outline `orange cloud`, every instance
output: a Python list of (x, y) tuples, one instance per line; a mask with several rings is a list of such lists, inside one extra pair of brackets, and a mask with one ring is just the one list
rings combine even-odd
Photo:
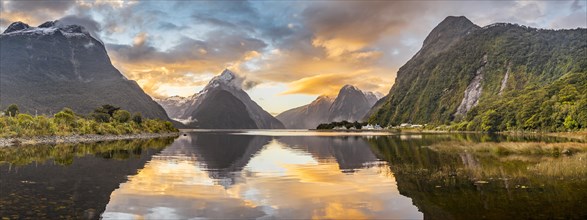
[(19, 12), (15, 11), (14, 12), (6, 11), (2, 11), (0, 14), (0, 19), (2, 19), (5, 23), (1, 24), (1, 26), (5, 28), (10, 24), (14, 22), (19, 21), (32, 25), (40, 24), (45, 21), (38, 19), (39, 18), (33, 16), (28, 13)]
[(361, 89), (368, 91), (377, 91), (386, 94), (394, 81), (390, 79), (386, 79), (386, 75), (385, 70), (377, 69), (366, 69), (353, 72), (337, 73), (323, 74), (307, 77), (294, 81), (289, 84), (290, 89), (282, 93), (282, 95), (293, 94), (311, 94), (318, 95), (322, 94), (331, 95), (336, 95), (342, 86), (349, 84), (359, 87)]

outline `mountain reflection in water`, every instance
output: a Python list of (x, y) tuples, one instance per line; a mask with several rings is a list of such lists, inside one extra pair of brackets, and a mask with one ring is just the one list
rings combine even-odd
[(0, 148), (0, 216), (14, 218), (128, 219), (245, 218), (302, 218), (359, 219), (363, 218), (388, 219), (587, 219), (587, 162), (587, 144), (581, 141), (537, 136), (510, 136), (471, 134), (404, 134), (398, 135), (329, 133), (305, 131), (197, 131), (178, 138), (107, 142), (86, 144)]
[(146, 164), (145, 168), (112, 193), (111, 200), (102, 216), (106, 219), (114, 219), (130, 217), (161, 218), (258, 218), (262, 217), (281, 218), (423, 218), (421, 214), (408, 198), (399, 194), (393, 175), (385, 164), (377, 161), (364, 137), (277, 137), (212, 134), (192, 134), (182, 137)]

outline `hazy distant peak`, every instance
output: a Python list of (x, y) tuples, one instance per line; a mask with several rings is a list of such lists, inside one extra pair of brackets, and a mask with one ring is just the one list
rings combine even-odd
[(344, 85), (341, 89), (341, 91), (354, 90), (360, 90), (355, 87), (355, 86), (347, 84), (348, 85)]
[(157, 99), (155, 100), (166, 101), (175, 101), (182, 102), (188, 99), (187, 97), (177, 96), (179, 95), (173, 95), (175, 96), (171, 96), (164, 98)]
[(330, 96), (326, 95), (321, 95), (317, 97), (316, 100), (333, 100), (334, 98)]
[(334, 97), (331, 97), (326, 95), (322, 95), (318, 97), (315, 100), (310, 103), (310, 105), (315, 104), (326, 102), (327, 103), (332, 103), (334, 101)]
[(365, 92), (363, 93), (367, 96), (372, 96), (376, 98), (377, 99), (379, 99), (383, 97), (385, 95), (379, 92), (375, 92), (367, 91), (369, 92)]

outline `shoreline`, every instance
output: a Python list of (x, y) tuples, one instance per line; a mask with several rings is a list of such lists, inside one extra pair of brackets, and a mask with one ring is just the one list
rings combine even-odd
[(143, 133), (135, 134), (113, 135), (110, 134), (106, 135), (99, 135), (95, 134), (81, 135), (55, 136), (40, 136), (36, 137), (16, 138), (0, 138), (0, 147), (6, 147), (24, 145), (47, 144), (81, 143), (93, 142), (106, 141), (121, 140), (138, 139), (146, 139), (168, 137), (176, 137), (180, 135), (180, 132), (173, 132), (169, 133)]
[[(378, 132), (396, 134), (490, 134), (490, 133), (479, 131), (462, 131), (440, 130), (414, 129), (392, 130), (385, 129), (383, 130), (348, 130), (326, 129), (308, 129), (309, 131), (324, 132), (339, 132), (343, 133), (350, 132)], [(556, 132), (525, 131), (499, 131), (492, 134), (516, 136), (533, 135), (556, 137), (587, 141), (587, 131)]]

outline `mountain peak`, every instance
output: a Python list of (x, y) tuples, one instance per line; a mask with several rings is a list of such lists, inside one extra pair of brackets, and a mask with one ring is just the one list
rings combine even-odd
[(369, 91), (368, 92), (364, 92), (366, 96), (372, 96), (376, 98), (377, 99), (379, 99), (383, 97), (384, 95), (385, 97), (385, 95), (379, 92), (375, 91), (376, 92)]
[(7, 29), (3, 32), (4, 34), (8, 33), (22, 30), (30, 28), (31, 27), (27, 24), (23, 22), (19, 21), (18, 21), (9, 25)]
[(461, 39), (470, 33), (481, 28), (463, 16), (448, 16), (433, 29), (423, 42), (423, 46), (421, 50), (417, 53), (415, 57), (419, 56), (421, 52), (425, 52), (434, 55), (446, 50)]
[(347, 84), (348, 85), (344, 85), (341, 89), (340, 91), (356, 90), (358, 90), (355, 86)]
[(476, 26), (474, 23), (464, 16), (448, 16), (437, 26), (446, 25), (461, 25)]
[(47, 28), (56, 26), (56, 25), (59, 20), (54, 20), (56, 21), (48, 21), (38, 26), (40, 28)]
[(229, 70), (230, 69), (226, 69), (218, 76), (218, 80), (219, 79), (223, 81), (230, 81), (234, 79), (235, 77), (235, 73)]
[(68, 25), (60, 23), (58, 19), (54, 21), (49, 21), (45, 22), (37, 27), (32, 27), (25, 23), (21, 22), (15, 22), (10, 25), (2, 34), (26, 34), (45, 35), (49, 35), (54, 34), (58, 32), (66, 36), (83, 36), (81, 35), (91, 36), (84, 27), (79, 25), (73, 24)]
[(326, 95), (322, 95), (318, 96), (315, 100), (311, 102), (311, 104), (314, 103), (321, 103), (326, 102), (330, 103), (334, 101), (334, 98)]
[(324, 100), (327, 99), (325, 100), (331, 99), (333, 98), (327, 95), (321, 95), (317, 97), (316, 100)]

